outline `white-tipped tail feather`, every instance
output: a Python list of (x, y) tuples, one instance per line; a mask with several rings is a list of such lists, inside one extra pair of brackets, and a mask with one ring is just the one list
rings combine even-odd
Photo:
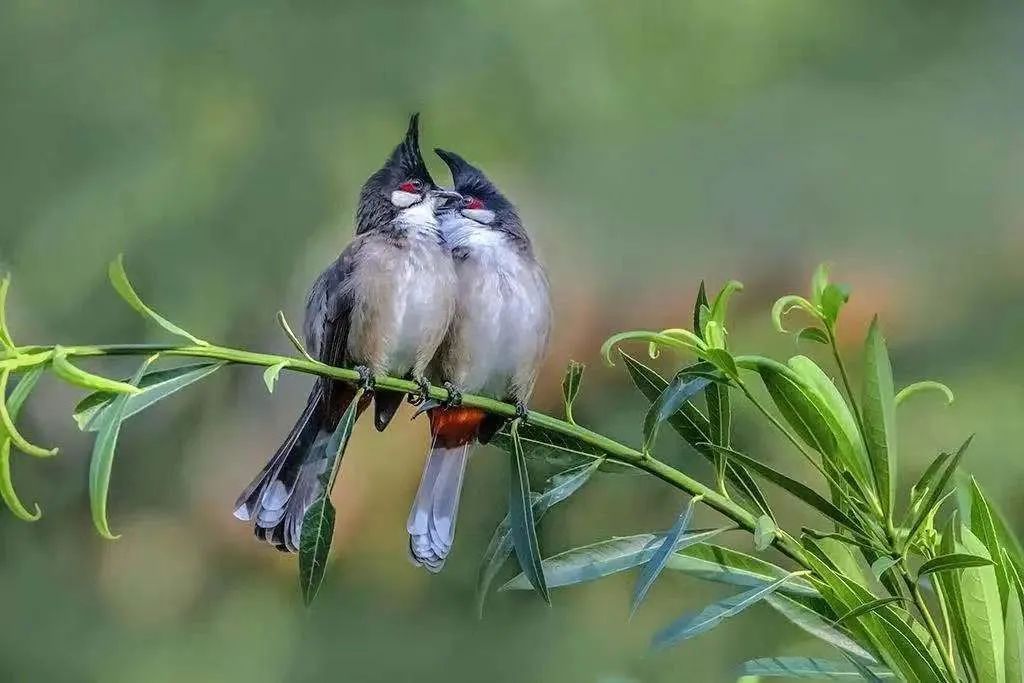
[(433, 447), (429, 453), (420, 484), (407, 523), (410, 557), (413, 563), (435, 573), (441, 570), (452, 547), (463, 480), (472, 444), (468, 443), (449, 448)]

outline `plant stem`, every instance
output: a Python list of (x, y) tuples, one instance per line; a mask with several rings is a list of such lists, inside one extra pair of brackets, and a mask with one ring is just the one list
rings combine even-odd
[(937, 649), (941, 655), (951, 681), (957, 681), (956, 667), (949, 648), (944, 641), (927, 605), (919, 586), (911, 577), (905, 561), (900, 564), (900, 573), (912, 597), (914, 603), (924, 620), (930, 634), (935, 643)]
[[(579, 440), (600, 450), (610, 459), (636, 467), (693, 496), (703, 496), (703, 502), (748, 531), (753, 532), (757, 518), (726, 496), (662, 462), (644, 453), (580, 426), (530, 410), (526, 419), (529, 424)], [(314, 360), (253, 352), (215, 345), (195, 346), (182, 346), (151, 344), (121, 344), (117, 345), (84, 345), (63, 347), (67, 357), (87, 358), (91, 357), (151, 355), (157, 353), (168, 356), (213, 359), (235, 364), (265, 367), (281, 365), (283, 369), (354, 383), (360, 382), (359, 373), (355, 370), (330, 366)], [(52, 359), (54, 346), (19, 347), (13, 358), (0, 361), (0, 369), (19, 370), (48, 363)], [(462, 405), (478, 408), (492, 414), (511, 418), (516, 417), (516, 406), (479, 395), (463, 394)], [(374, 389), (407, 393), (420, 392), (420, 387), (412, 381), (387, 376), (375, 378)], [(799, 545), (788, 537), (777, 537), (773, 543), (777, 549), (805, 569), (810, 569)], [(442, 387), (430, 386), (428, 393), (431, 398), (443, 401), (449, 397), (449, 392)]]
[(831, 350), (836, 364), (839, 370), (846, 394), (861, 434), (864, 434), (864, 426), (859, 407), (852, 389), (852, 385), (847, 372), (846, 367), (838, 348), (834, 330), (832, 325), (826, 325), (826, 333), (828, 337)]

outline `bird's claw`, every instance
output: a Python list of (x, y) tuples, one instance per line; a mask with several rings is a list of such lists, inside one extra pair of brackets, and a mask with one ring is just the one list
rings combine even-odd
[(430, 383), (426, 378), (421, 376), (421, 377), (414, 377), (413, 380), (418, 386), (418, 393), (409, 393), (407, 399), (410, 404), (414, 406), (419, 406), (424, 404), (429, 397)]
[(515, 419), (517, 419), (524, 423), (528, 422), (527, 421), (529, 411), (525, 403), (517, 402), (515, 406)]
[(446, 380), (443, 384), (444, 388), (448, 391), (449, 396), (443, 403), (447, 408), (456, 407), (462, 404), (463, 397), (462, 393), (454, 383)]
[(417, 409), (411, 419), (414, 420), (420, 415), (434, 409), (434, 408), (443, 407), (443, 403), (437, 399), (427, 398), (419, 403)]
[(366, 366), (360, 364), (353, 369), (359, 374), (358, 387), (367, 392), (371, 392), (374, 388), (374, 377), (372, 371)]

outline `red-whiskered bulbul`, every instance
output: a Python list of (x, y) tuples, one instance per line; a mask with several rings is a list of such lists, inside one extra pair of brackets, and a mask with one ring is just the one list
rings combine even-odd
[(446, 405), (429, 410), (432, 441), (420, 485), (407, 522), (411, 560), (432, 572), (440, 571), (452, 546), (463, 479), (471, 449), (478, 441), (486, 443), (502, 425), (505, 419), (483, 413), (480, 409), (458, 406), (461, 392), (485, 394), (517, 405), (518, 415), (523, 416), (548, 345), (551, 317), (548, 281), (543, 269), (535, 257), (530, 239), (514, 206), (481, 171), (454, 153), (435, 150), (450, 168), (456, 192), (463, 196), (461, 204), (442, 213), (442, 234), (452, 253), (458, 280), (454, 318), (431, 370), (453, 394)]
[[(354, 367), (359, 371), (364, 388), (372, 388), (372, 377), (384, 375), (409, 376), (426, 389), (425, 373), (449, 325), (454, 308), (455, 274), (450, 252), (444, 243), (436, 213), (459, 195), (436, 187), (419, 152), (418, 115), (413, 115), (403, 141), (396, 147), (382, 168), (369, 177), (362, 189), (356, 214), (355, 238), (316, 280), (307, 300), (304, 329), (308, 353), (331, 366)], [(236, 501), (235, 517), (253, 522), (256, 535), (283, 551), (297, 552), (303, 518), (313, 501), (323, 493), (327, 456), (325, 444), (357, 391), (352, 384), (318, 378), (303, 412), (280, 448)], [(375, 427), (382, 432), (403, 400), (401, 393), (375, 392)], [(358, 408), (361, 413), (371, 400), (368, 392)]]

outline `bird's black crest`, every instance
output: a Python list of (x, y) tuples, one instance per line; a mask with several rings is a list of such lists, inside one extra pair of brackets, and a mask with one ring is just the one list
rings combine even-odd
[(436, 186), (427, 169), (421, 154), (419, 144), (419, 113), (414, 113), (411, 117), (404, 139), (394, 149), (381, 169), (371, 175), (362, 188), (356, 219), (356, 233), (360, 234), (369, 230), (387, 225), (393, 220), (397, 212), (388, 198), (401, 182), (412, 179), (417, 179), (423, 182), (428, 188)]
[(384, 167), (391, 172), (392, 180), (399, 181), (415, 177), (432, 185), (435, 184), (430, 176), (420, 151), (419, 142), (419, 113), (414, 113), (410, 119), (407, 131), (403, 140), (393, 151)]

